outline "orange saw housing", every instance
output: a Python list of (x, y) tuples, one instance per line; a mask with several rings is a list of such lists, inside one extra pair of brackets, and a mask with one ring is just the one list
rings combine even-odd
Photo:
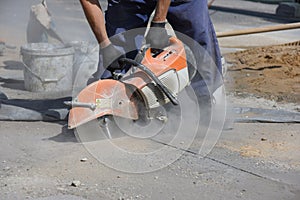
[[(119, 80), (110, 79), (100, 80), (93, 83), (84, 88), (73, 101), (68, 104), (73, 106), (69, 113), (68, 127), (71, 129), (90, 121), (106, 115), (112, 115), (136, 120), (139, 118), (140, 106), (142, 105), (147, 109), (151, 109), (171, 101), (168, 98), (157, 84), (149, 74), (133, 65), (130, 70)], [(183, 43), (175, 37), (171, 37), (169, 46), (163, 49), (163, 51), (156, 55), (153, 55), (151, 48), (144, 50), (141, 64), (150, 70), (161, 82), (163, 86), (170, 92), (172, 96), (176, 97), (179, 92), (189, 83), (189, 75), (185, 49)]]

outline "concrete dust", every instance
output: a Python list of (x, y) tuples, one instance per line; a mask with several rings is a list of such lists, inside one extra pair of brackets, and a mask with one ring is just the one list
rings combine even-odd
[[(201, 158), (193, 153), (185, 151), (181, 148), (169, 147), (183, 155), (178, 160), (160, 170), (149, 173), (141, 174), (122, 173), (106, 166), (93, 157), (82, 144), (78, 143), (72, 131), (66, 130), (66, 125), (61, 122), (57, 123), (33, 122), (1, 122), (0, 123), (0, 199), (39, 199), (43, 200), (56, 199), (193, 199), (292, 199), (299, 200), (300, 194), (300, 156), (300, 149), (299, 124), (249, 123), (236, 123), (234, 129), (225, 131), (221, 135), (217, 144), (206, 158)], [(258, 106), (278, 109), (282, 108), (295, 111), (295, 106), (285, 102), (299, 103), (299, 81), (299, 46), (279, 46), (258, 48), (226, 55), (227, 60), (233, 64), (229, 69), (226, 79), (227, 89), (231, 92), (236, 91), (234, 102), (252, 107)], [(57, 26), (58, 33), (66, 42), (86, 40), (96, 42), (90, 30), (78, 0), (48, 0), (48, 5)], [(24, 90), (23, 68), (18, 49), (6, 49), (0, 59), (0, 90), (10, 99), (32, 99), (59, 98), (66, 94), (32, 93)], [(38, 4), (40, 0), (13, 1), (7, 0), (1, 0), (0, 7), (0, 23), (2, 28), (0, 35), (6, 42), (20, 46), (26, 43), (26, 28), (29, 18), (29, 12), (31, 5)], [(223, 30), (232, 28), (228, 24), (247, 26), (255, 26), (271, 23), (260, 18), (215, 12), (213, 16), (217, 25), (217, 29)], [(140, 151), (154, 149), (163, 144), (156, 141), (128, 140), (114, 139), (115, 144), (133, 151)], [(237, 6), (244, 8), (246, 4), (256, 6), (260, 11), (271, 12), (274, 6), (259, 4), (251, 2), (236, 0), (227, 0), (230, 6)], [(275, 41), (268, 36), (257, 38), (255, 42), (265, 45), (266, 41)], [(171, 132), (161, 136), (160, 141), (169, 141), (170, 135), (175, 133)], [(179, 125), (170, 119), (170, 125), (174, 130)], [(81, 183), (78, 187), (70, 186), (75, 179)], [(202, 144), (203, 135), (193, 141)], [(254, 41), (250, 39), (238, 41), (246, 42), (246, 46)], [(214, 5), (225, 4), (220, 0), (216, 0)], [(180, 137), (184, 143), (175, 146), (180, 147), (188, 143)], [(287, 40), (291, 38), (280, 35), (281, 39)], [(177, 110), (172, 111), (171, 114), (182, 113)], [(168, 155), (162, 159), (168, 160), (172, 155)], [(188, 127), (184, 130), (189, 132), (192, 127)], [(149, 160), (154, 168), (153, 160)]]

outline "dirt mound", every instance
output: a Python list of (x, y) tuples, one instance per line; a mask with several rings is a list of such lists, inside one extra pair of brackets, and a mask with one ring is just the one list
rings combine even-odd
[(287, 45), (271, 46), (255, 48), (229, 54), (225, 55), (226, 60), (229, 64), (228, 71), (225, 81), (226, 89), (230, 92), (234, 92), (239, 95), (252, 94), (279, 102), (287, 102), (300, 103), (300, 46), (298, 41)]

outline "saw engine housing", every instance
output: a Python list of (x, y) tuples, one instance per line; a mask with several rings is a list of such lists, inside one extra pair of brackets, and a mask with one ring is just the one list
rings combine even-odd
[(142, 116), (149, 116), (149, 111), (170, 102), (175, 105), (179, 103), (176, 98), (179, 92), (185, 88), (190, 82), (195, 73), (194, 63), (188, 62), (186, 57), (193, 58), (191, 51), (176, 37), (171, 37), (169, 46), (158, 52), (154, 53), (153, 49), (147, 48), (141, 50), (136, 60), (124, 59), (121, 62), (132, 65), (127, 73), (117, 80), (111, 79), (100, 80), (93, 83), (84, 88), (72, 102), (67, 102), (67, 104), (72, 106), (69, 115), (68, 127), (71, 129), (87, 122), (101, 117), (107, 115), (112, 115), (126, 118), (134, 120), (138, 120)]

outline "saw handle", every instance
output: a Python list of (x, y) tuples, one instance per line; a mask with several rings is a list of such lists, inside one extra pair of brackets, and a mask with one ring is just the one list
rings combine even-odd
[(64, 104), (68, 106), (77, 107), (82, 107), (91, 109), (93, 112), (96, 108), (96, 104), (91, 103), (87, 103), (72, 101), (65, 101)]
[(170, 92), (168, 88), (166, 88), (163, 84), (151, 70), (146, 66), (142, 64), (137, 62), (137, 61), (127, 58), (122, 58), (118, 60), (121, 62), (121, 63), (133, 65), (133, 66), (138, 68), (146, 73), (157, 85), (168, 98), (172, 103), (174, 105), (178, 105), (179, 103), (175, 96)]

